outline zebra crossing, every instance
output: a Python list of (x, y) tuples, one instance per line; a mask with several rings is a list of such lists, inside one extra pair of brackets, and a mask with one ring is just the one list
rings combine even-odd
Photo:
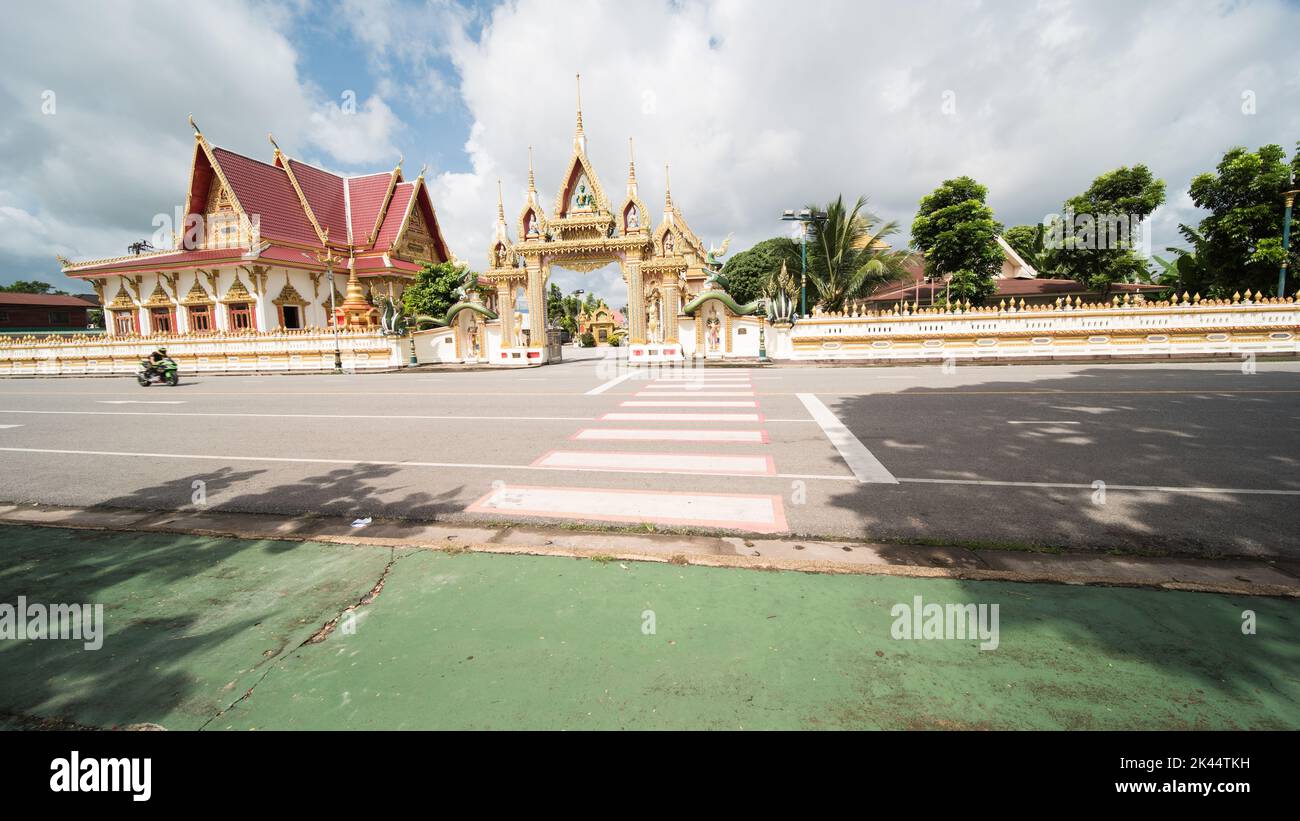
[[(772, 444), (749, 371), (728, 370), (687, 372), (653, 378), (631, 394), (601, 396), (605, 391), (587, 392), (597, 401), (616, 399), (616, 408), (597, 416), (594, 423), (575, 429), (562, 446), (542, 453), (530, 466), (564, 471), (627, 472), (668, 477), (717, 476), (721, 485), (729, 477), (774, 477), (777, 469), (771, 454), (762, 452)], [(785, 532), (787, 524), (782, 498), (775, 494), (656, 489), (649, 490), (553, 485), (513, 485), (501, 483), (468, 507), (466, 512), (556, 519), (711, 528), (764, 533)], [(604, 443), (623, 443), (642, 448), (634, 451), (599, 449)], [(713, 447), (747, 446), (760, 452), (717, 452)], [(710, 449), (703, 452), (682, 448), (696, 443)]]

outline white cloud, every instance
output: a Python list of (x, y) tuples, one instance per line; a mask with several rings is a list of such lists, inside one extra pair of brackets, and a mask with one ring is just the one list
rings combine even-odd
[(367, 163), (394, 158), (399, 152), (392, 142), (392, 137), (401, 122), (382, 99), (372, 96), (359, 106), (349, 106), (349, 101), (326, 103), (311, 114), (310, 120), (313, 130), (310, 136), (311, 142), (342, 162), (350, 164)]
[[(1300, 16), (1278, 1), (1226, 5), (1209, 0), (1148, 7), (1125, 2), (1013, 4), (951, 3), (928, 14), (910, 4), (819, 3), (814, 11), (785, 2), (745, 0), (622, 4), (522, 0), (495, 9), (477, 41), (463, 38), (449, 45), (476, 128), (466, 147), (475, 171), (441, 176), (433, 189), (445, 230), (458, 253), (481, 266), (495, 213), (495, 176), (504, 177), (511, 228), (523, 202), (528, 144), (536, 146), (538, 182), (553, 196), (570, 149), (573, 126), (573, 74), (583, 74), (583, 108), (590, 155), (612, 200), (623, 195), (628, 135), (636, 137), (640, 193), (657, 215), (662, 199), (664, 162), (671, 162), (674, 200), (706, 241), (735, 230), (738, 248), (781, 232), (780, 210), (837, 195), (869, 194), (876, 212), (910, 226), (919, 199), (947, 178), (968, 173), (990, 187), (990, 202), (1006, 224), (1037, 221), (1109, 168), (1145, 162), (1169, 184), (1169, 202), (1156, 219), (1155, 248), (1179, 242), (1176, 223), (1196, 218), (1184, 191), (1193, 174), (1210, 169), (1230, 145), (1281, 142), (1291, 150), (1300, 132), (1296, 71), (1274, 69)], [(1256, 90), (1260, 113), (1248, 118), (1239, 112), (1243, 87)], [(943, 114), (944, 90), (955, 92), (956, 114)]]
[[(85, 257), (121, 254), (129, 240), (151, 236), (153, 215), (171, 212), (183, 197), (194, 139), (185, 118), (191, 113), (212, 142), (255, 157), (269, 158), (268, 130), (289, 153), (309, 159), (314, 151), (342, 164), (395, 158), (392, 135), (401, 124), (382, 99), (371, 97), (353, 116), (343, 117), (337, 105), (299, 73), (298, 54), (281, 30), (295, 19), (291, 7), (251, 6), (239, 0), (217, 4), (179, 4), (160, 1), (108, 5), (53, 1), (10, 11), (0, 32), (0, 49), (5, 65), (0, 74), (0, 185), (7, 193), (8, 207), (26, 215), (27, 238), (4, 240), (0, 275), (54, 277), (54, 253)], [(42, 113), (42, 92), (54, 92), (54, 114)]]

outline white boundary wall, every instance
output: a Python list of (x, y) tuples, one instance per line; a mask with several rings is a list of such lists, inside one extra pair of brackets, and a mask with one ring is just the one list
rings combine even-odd
[(1017, 309), (992, 308), (950, 312), (902, 310), (892, 314), (819, 315), (788, 325), (768, 327), (767, 356), (779, 360), (892, 361), (960, 359), (999, 360), (1200, 356), (1256, 354), (1300, 354), (1300, 304), (1292, 299), (1245, 302), (1153, 303), (1067, 307), (1046, 306)]
[[(335, 335), (327, 331), (309, 330), (232, 335), (217, 334), (200, 336), (102, 337), (91, 339), (81, 337), (0, 339), (0, 376), (43, 376), (135, 373), (140, 359), (162, 345), (177, 362), (182, 374), (245, 372), (316, 372), (334, 369)], [(405, 366), (409, 358), (409, 337), (387, 337), (376, 331), (339, 331), (337, 339), (344, 369), (362, 371), (384, 370)]]

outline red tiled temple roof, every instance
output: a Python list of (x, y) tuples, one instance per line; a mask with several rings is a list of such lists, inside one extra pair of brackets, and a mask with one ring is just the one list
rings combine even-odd
[[(393, 174), (389, 173), (382, 173), (348, 179), (348, 191), (350, 204), (353, 244), (359, 248), (370, 247), (370, 238), (376, 227), (380, 213), (385, 203)], [(400, 170), (396, 176), (400, 181)]]
[(421, 266), (385, 256), (401, 232), (413, 193), (419, 191), (417, 205), (432, 233), (438, 258), (451, 259), (422, 181), (402, 182), (400, 169), (347, 178), (277, 153), (275, 163), (267, 163), (209, 144), (198, 135), (186, 213), (204, 213), (211, 185), (224, 176), (240, 208), (250, 219), (257, 216), (263, 247), (167, 251), (79, 263), (65, 263), (64, 272), (75, 277), (192, 268), (217, 262), (262, 260), (320, 268), (313, 255), (325, 249), (316, 226), (327, 233), (329, 244), (344, 261), (350, 253), (368, 256), (357, 270), (414, 272)]
[(415, 187), (414, 183), (403, 182), (396, 185), (385, 216), (374, 245), (378, 249), (385, 249), (389, 248), (399, 232), (403, 223)]
[(260, 232), (263, 237), (320, 246), (319, 237), (308, 219), (300, 201), (284, 169), (239, 155), (221, 148), (213, 148), (213, 152), (243, 210), (249, 217), (260, 216)]
[(321, 228), (326, 230), (331, 243), (348, 243), (348, 228), (346, 214), (345, 185), (342, 177), (289, 158), (288, 164)]

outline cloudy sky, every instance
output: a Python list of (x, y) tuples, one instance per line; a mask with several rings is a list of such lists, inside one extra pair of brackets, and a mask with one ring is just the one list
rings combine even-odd
[[(611, 198), (620, 197), (626, 177), (628, 136), (635, 137), (641, 196), (657, 215), (663, 201), (664, 165), (670, 163), (674, 201), (706, 243), (735, 232), (734, 250), (783, 232), (781, 209), (866, 193), (877, 213), (909, 226), (920, 198), (946, 178), (968, 173), (987, 185), (997, 217), (1007, 225), (1039, 221), (1107, 169), (1144, 162), (1168, 183), (1168, 203), (1154, 218), (1154, 247), (1177, 243), (1176, 224), (1198, 217), (1186, 195), (1187, 183), (1231, 146), (1281, 143), (1291, 151), (1300, 137), (1300, 59), (1293, 50), (1300, 5), (1282, 0), (1162, 2), (1039, 0), (972, 2), (696, 0), (513, 0), (503, 3), (397, 0), (93, 4), (47, 0), (9, 9), (0, 37), (0, 282), (34, 278), (85, 291), (59, 274), (55, 253), (77, 259), (120, 255), (131, 241), (152, 235), (154, 215), (173, 212), (184, 192), (193, 137), (185, 119), (191, 112), (212, 143), (270, 161), (269, 131), (289, 155), (344, 173), (388, 170), (404, 154), (408, 177), (426, 163), (434, 203), (452, 251), (475, 266), (483, 266), (500, 177), (512, 223), (522, 204), (529, 144), (535, 147), (539, 188), (550, 205), (572, 146), (575, 73), (580, 72), (589, 153)], [(626, 301), (615, 270), (557, 274), (561, 286), (599, 292), (617, 307)]]

